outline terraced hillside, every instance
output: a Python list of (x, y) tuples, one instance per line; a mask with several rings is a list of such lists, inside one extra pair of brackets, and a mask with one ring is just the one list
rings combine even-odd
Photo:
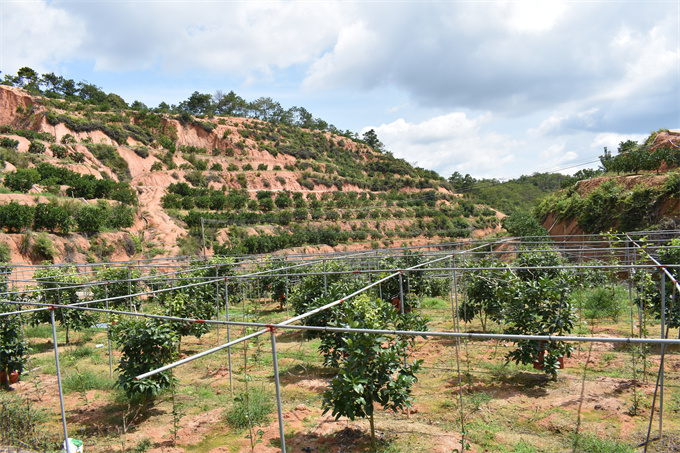
[(499, 232), (499, 212), (459, 198), (447, 181), (432, 171), (417, 168), (356, 135), (303, 128), (285, 122), (233, 116), (195, 116), (184, 110), (178, 115), (110, 102), (97, 102), (73, 96), (64, 98), (33, 96), (16, 87), (0, 86), (0, 152), (4, 193), (0, 194), (0, 221), (3, 228), (2, 237), (13, 262), (72, 262), (139, 259), (162, 255), (197, 254), (208, 253), (268, 253), (286, 249), (331, 251), (425, 244)]

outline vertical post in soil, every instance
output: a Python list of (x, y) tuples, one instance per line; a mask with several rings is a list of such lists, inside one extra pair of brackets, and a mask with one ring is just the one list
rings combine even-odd
[[(666, 321), (666, 275), (662, 269), (661, 276), (661, 338), (666, 339), (666, 331), (665, 327)], [(664, 362), (661, 361), (659, 372), (660, 375), (659, 380), (660, 387), (659, 392), (659, 438), (662, 438), (663, 424), (663, 413), (664, 391)], [(665, 348), (664, 344), (661, 348)]]
[(458, 304), (457, 281), (457, 277), (455, 267), (455, 255), (453, 255), (450, 261), (452, 270), (452, 293), (451, 297), (452, 307), (452, 321), (454, 324), (454, 330), (458, 330), (457, 314), (458, 312)]
[[(229, 374), (230, 388), (230, 392), (233, 396), (233, 386), (232, 367), (231, 346), (228, 346), (228, 364)], [(225, 292), (226, 320), (228, 322), (230, 321), (229, 306), (228, 281), (226, 276), (224, 279)], [(231, 342), (230, 335), (230, 324), (227, 324), (227, 343)]]
[[(286, 281), (284, 293), (285, 294), (285, 298), (286, 312), (287, 316), (289, 316), (289, 305), (288, 301), (289, 295), (289, 271), (287, 267), (286, 260), (287, 262), (286, 256), (284, 256), (284, 266), (286, 274)], [(324, 278), (326, 277), (324, 273)]]
[(71, 453), (70, 444), (69, 446), (67, 428), (66, 422), (64, 406), (62, 385), (59, 360), (57, 338), (55, 322), (54, 311), (54, 307), (50, 307), (51, 322), (52, 328), (54, 348), (55, 358), (60, 404), (65, 447), (67, 453)]
[(276, 341), (274, 328), (269, 329), (271, 338), (273, 361), (275, 382), (277, 405), (279, 425), (281, 448), (282, 453), (286, 453), (285, 441), (284, 422), (282, 412), (282, 406), (280, 386), (277, 354)]
[[(132, 294), (131, 285), (131, 279), (132, 275), (130, 266), (129, 268), (128, 266), (128, 296)], [(130, 306), (130, 311), (135, 311), (136, 313), (136, 308), (133, 303), (132, 297), (129, 297), (128, 297), (128, 301)]]
[(205, 244), (204, 222), (204, 219), (205, 218), (201, 217), (201, 232), (202, 242), (203, 258), (204, 262), (207, 261), (207, 252)]
[[(216, 279), (215, 284), (215, 291), (216, 289), (215, 296), (216, 312), (216, 316), (217, 322), (220, 318), (219, 295), (219, 282), (217, 279), (219, 276), (219, 267), (217, 264), (215, 267), (215, 275)], [(217, 344), (221, 343), (220, 342), (220, 326), (219, 321), (217, 324)]]
[(400, 300), (400, 311), (403, 316), (404, 313), (404, 303), (403, 282), (403, 273), (400, 269), (399, 272), (399, 280)]
[(107, 331), (107, 335), (108, 351), (109, 360), (110, 378), (113, 376), (112, 371), (112, 352), (110, 334), (110, 315), (109, 311), (108, 288), (108, 282), (104, 283), (105, 294), (107, 315), (106, 320), (107, 328), (106, 326)]
[(326, 265), (326, 261), (324, 258), (323, 263), (323, 270), (324, 288), (324, 297), (326, 297), (327, 293), (327, 284)]
[[(378, 271), (378, 276), (380, 276), (380, 260), (376, 251), (376, 267)], [(382, 293), (382, 286), (381, 282), (378, 286), (379, 293), (379, 297), (382, 301), (383, 296)]]

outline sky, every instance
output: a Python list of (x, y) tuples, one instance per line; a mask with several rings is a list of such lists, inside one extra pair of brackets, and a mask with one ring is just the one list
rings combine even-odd
[(537, 172), (572, 173), (580, 168), (597, 168), (604, 146), (614, 151), (623, 140), (642, 140), (658, 128), (680, 129), (680, 1), (350, 1), (107, 0), (89, 1), (0, 0), (0, 72), (13, 75), (22, 67), (92, 83), (131, 102), (138, 100), (153, 108), (163, 101), (175, 105), (197, 92), (233, 91), (250, 102), (262, 96), (273, 98), (285, 108), (300, 106), (340, 129), (361, 133), (372, 128), (393, 155), (448, 178), (453, 172), (503, 180)]

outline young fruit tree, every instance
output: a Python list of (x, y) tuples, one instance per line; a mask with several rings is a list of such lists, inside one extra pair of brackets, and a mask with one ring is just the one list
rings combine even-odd
[(0, 313), (4, 313), (0, 318), (0, 373), (5, 379), (0, 379), (0, 383), (7, 389), (10, 383), (10, 375), (13, 373), (21, 374), (23, 371), (28, 358), (28, 346), (23, 337), (19, 316), (17, 315), (3, 315), (12, 311), (9, 304), (0, 304)]
[(148, 402), (157, 396), (162, 390), (170, 388), (173, 382), (171, 371), (162, 372), (145, 379), (135, 380), (135, 376), (154, 370), (175, 360), (177, 356), (178, 335), (169, 323), (160, 321), (156, 319), (137, 319), (114, 321), (109, 332), (113, 340), (120, 348), (122, 355), (118, 366), (119, 376), (116, 386), (122, 389), (130, 400), (139, 402), (143, 413)]
[[(415, 336), (390, 336), (368, 333), (328, 333), (322, 340), (320, 348), (325, 355), (334, 354), (338, 359), (338, 373), (330, 382), (323, 396), (324, 414), (330, 410), (335, 418), (345, 416), (352, 420), (358, 417), (368, 417), (370, 425), (371, 442), (375, 445), (374, 404), (378, 404), (384, 408), (396, 411), (411, 406), (411, 386), (417, 382), (416, 374), (420, 368), (422, 360), (408, 361), (409, 349), (415, 344)], [(402, 315), (388, 302), (365, 295), (360, 295), (346, 302), (342, 308), (342, 314), (338, 313), (335, 317), (334, 326), (347, 328), (381, 330), (414, 330), (423, 331), (427, 328), (425, 320), (414, 312)]]
[[(528, 252), (521, 255), (513, 264), (520, 267), (514, 271), (508, 270), (502, 278), (510, 284), (499, 290), (499, 296), (504, 300), (504, 331), (509, 334), (522, 335), (558, 336), (570, 334), (576, 319), (569, 298), (573, 275), (559, 266), (563, 263), (557, 252)], [(528, 364), (536, 363), (543, 367), (543, 371), (555, 378), (560, 367), (560, 357), (569, 357), (572, 349), (571, 345), (563, 341), (518, 340), (516, 349), (507, 353), (507, 358), (517, 363)]]

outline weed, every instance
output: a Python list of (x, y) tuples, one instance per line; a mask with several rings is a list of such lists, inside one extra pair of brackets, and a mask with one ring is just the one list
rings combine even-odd
[(151, 448), (152, 444), (151, 440), (149, 438), (145, 438), (140, 441), (140, 442), (133, 450), (134, 453), (143, 453), (147, 452), (149, 448)]
[(266, 394), (263, 390), (255, 388), (251, 388), (249, 392), (242, 393), (238, 396), (234, 398), (234, 403), (231, 409), (226, 416), (227, 423), (235, 429), (242, 431), (248, 428), (249, 425), (266, 423), (269, 415), (273, 409), (273, 404), (270, 396)]
[(14, 395), (8, 394), (6, 395), (0, 395), (0, 442), (4, 445), (27, 447), (42, 451), (51, 451), (57, 449), (58, 444), (39, 428), (45, 419), (42, 412), (37, 411), (31, 407), (29, 399), (24, 400)]
[(575, 436), (573, 440), (573, 451), (577, 453), (632, 453), (636, 450), (628, 445), (612, 439), (601, 438), (593, 436), (580, 434)]
[[(99, 375), (91, 371), (86, 371), (80, 372), (76, 366), (76, 372), (65, 376), (62, 383), (63, 389), (65, 393), (79, 392), (82, 396), (87, 390), (105, 390), (112, 389), (115, 381), (107, 376), (105, 377)], [(86, 397), (84, 397), (86, 404), (87, 402)]]

